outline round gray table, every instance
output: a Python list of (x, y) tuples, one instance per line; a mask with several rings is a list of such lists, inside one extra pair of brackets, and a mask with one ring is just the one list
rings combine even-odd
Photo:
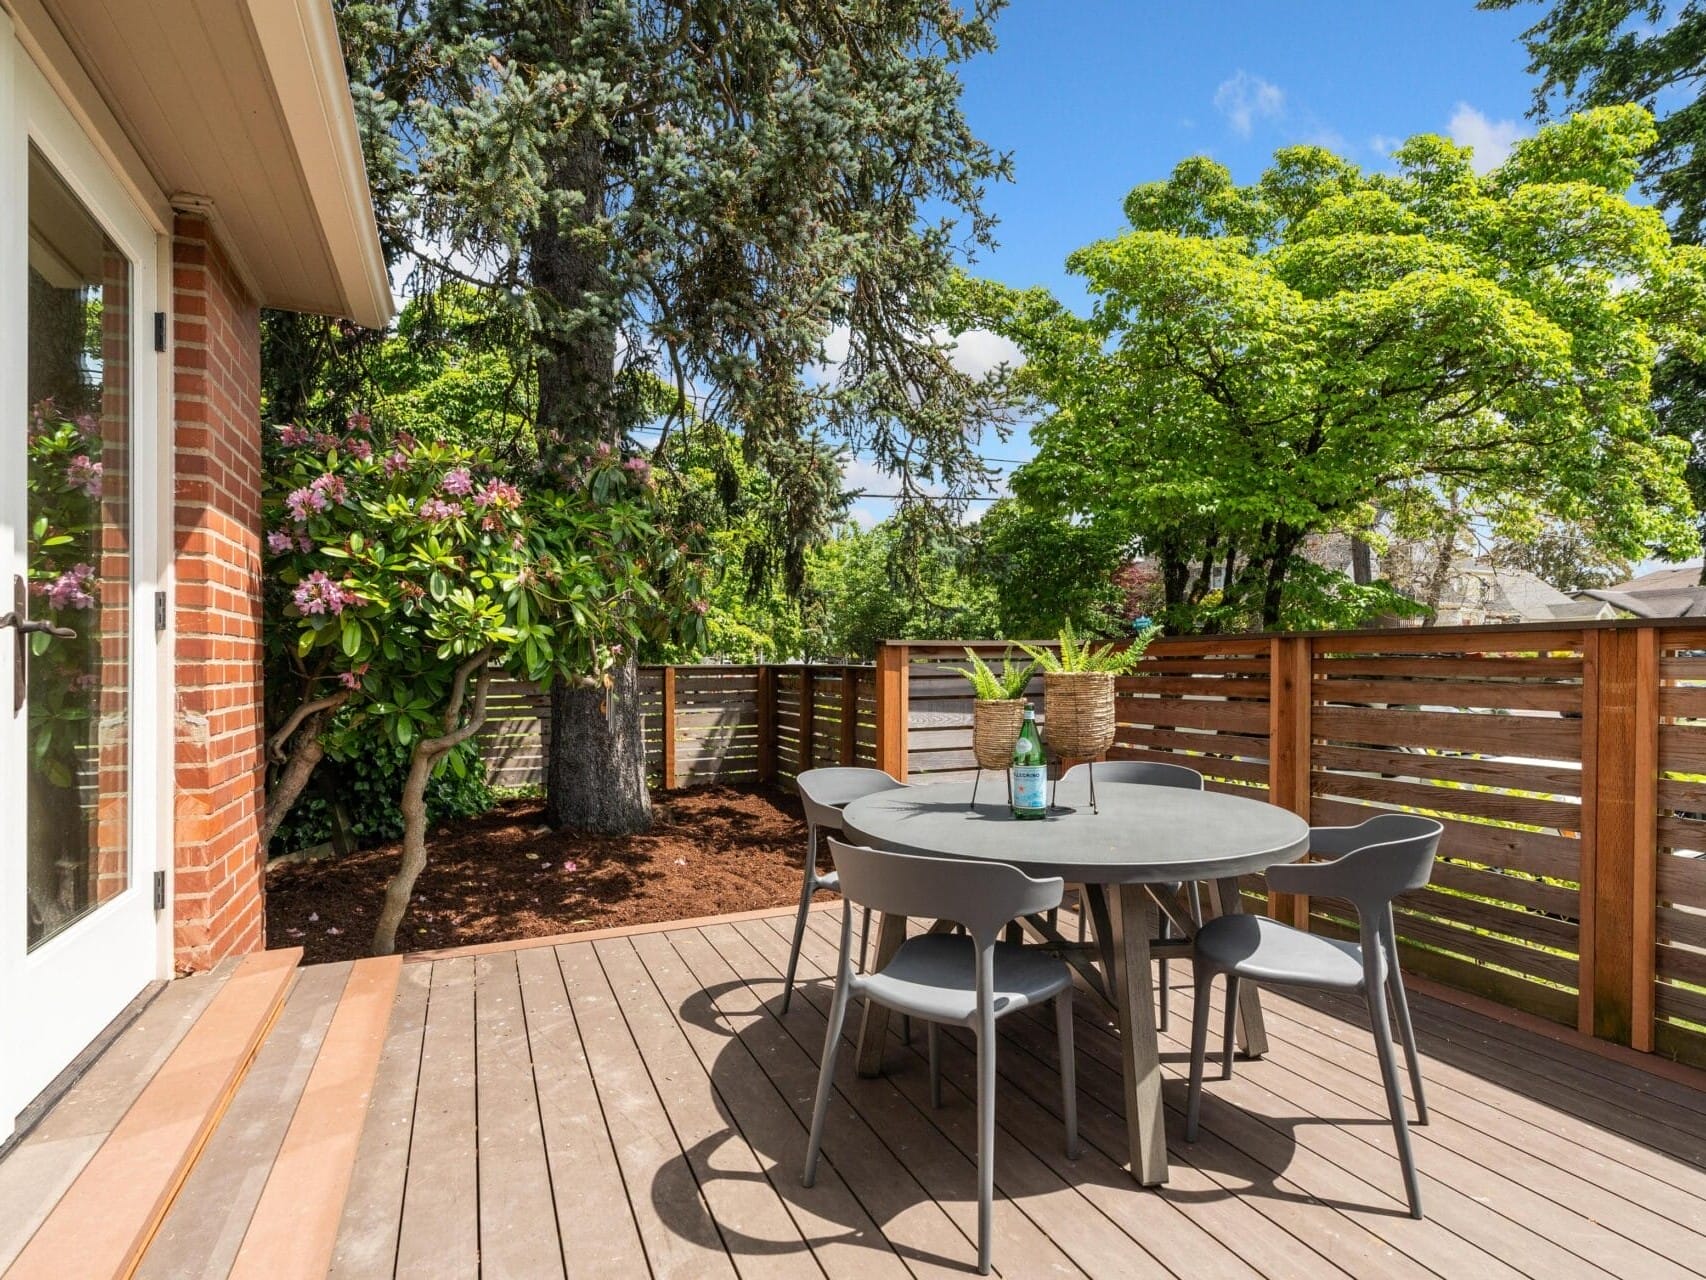
[[(883, 791), (851, 802), (842, 813), (847, 841), (900, 852), (1004, 862), (1037, 877), (1056, 876), (1084, 887), (1096, 937), (1094, 951), (1120, 1025), (1132, 1174), (1146, 1186), (1166, 1182), (1167, 1167), (1151, 960), (1189, 954), (1189, 940), (1158, 944), (1159, 885), (1211, 881), (1220, 914), (1239, 911), (1238, 877), (1299, 858), (1308, 849), (1308, 826), (1299, 816), (1262, 801), (1219, 793), (1104, 781), (1097, 789), (1099, 813), (1090, 811), (1088, 789), (1060, 788), (1048, 820), (1016, 821), (1004, 802), (969, 805), (971, 784), (940, 783)], [(879, 1072), (888, 1016), (880, 1006), (867, 1005), (861, 1027), (858, 1067), (863, 1075)], [(1240, 1035), (1245, 1054), (1258, 1057), (1267, 1050), (1255, 984), (1243, 983), (1239, 1004)], [(907, 936), (905, 918), (883, 918), (873, 969), (886, 964)], [(1050, 943), (1070, 951), (1064, 940), (1050, 936)], [(1186, 931), (1190, 923), (1168, 910)]]
[(1308, 846), (1308, 826), (1299, 816), (1262, 801), (1220, 793), (1105, 781), (1098, 788), (1098, 812), (1092, 812), (1075, 779), (1056, 793), (1057, 811), (1044, 821), (1014, 819), (1006, 802), (982, 803), (968, 811), (971, 785), (946, 783), (890, 789), (852, 801), (842, 812), (847, 840), (889, 850), (1004, 862), (1037, 877), (1058, 876), (1071, 883), (1110, 885), (1219, 880), (1256, 872), (1298, 858)]

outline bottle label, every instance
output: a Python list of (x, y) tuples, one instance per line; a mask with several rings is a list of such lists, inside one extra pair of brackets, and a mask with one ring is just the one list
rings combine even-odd
[(1041, 812), (1046, 810), (1046, 765), (1015, 765), (1012, 770), (1013, 792), (1013, 809), (1023, 812)]

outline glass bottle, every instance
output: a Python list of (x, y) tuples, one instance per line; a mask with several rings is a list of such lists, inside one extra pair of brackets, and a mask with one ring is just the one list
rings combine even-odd
[(1021, 730), (1013, 752), (1011, 774), (1011, 804), (1014, 818), (1022, 820), (1042, 819), (1047, 817), (1047, 762), (1032, 708), (1027, 705)]

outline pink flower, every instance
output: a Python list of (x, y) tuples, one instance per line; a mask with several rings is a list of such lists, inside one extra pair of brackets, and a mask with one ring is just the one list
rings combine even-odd
[(364, 462), (370, 460), (373, 454), (373, 446), (368, 440), (352, 437), (345, 441), (345, 449), (352, 457)]
[(345, 430), (365, 432), (371, 428), (371, 420), (369, 416), (357, 410), (346, 417)]
[(325, 511), (329, 504), (324, 493), (314, 487), (305, 487), (292, 491), (286, 498), (286, 506), (295, 520), (299, 523), (305, 522), (311, 514)]
[(340, 503), (347, 497), (347, 486), (342, 477), (333, 473), (318, 475), (309, 488), (323, 495), (329, 503)]
[(444, 520), (456, 518), (463, 514), (463, 506), (459, 503), (446, 501), (435, 497), (423, 500), (417, 509), (417, 514), (424, 520)]
[(33, 594), (47, 597), (50, 605), (57, 609), (86, 609), (95, 606), (95, 597), (88, 588), (94, 575), (93, 567), (85, 563), (79, 563), (62, 573), (55, 580), (33, 583), (31, 589)]
[(518, 508), (521, 504), (522, 498), (520, 490), (510, 483), (500, 480), (493, 480), (480, 487), (474, 498), (475, 504), (482, 509), (506, 510)]
[(323, 571), (315, 571), (295, 588), (292, 600), (303, 615), (337, 615), (356, 598), (341, 585), (329, 579)]
[(314, 447), (323, 454), (337, 448), (340, 442), (339, 437), (329, 432), (322, 431), (314, 433), (312, 440)]
[(79, 489), (87, 496), (97, 498), (101, 496), (103, 476), (103, 464), (98, 461), (93, 461), (85, 454), (79, 454), (72, 458), (67, 467), (67, 480), (74, 487)]
[(287, 532), (274, 530), (267, 535), (267, 547), (274, 554), (285, 554), (291, 551), (296, 544), (294, 538)]
[(408, 458), (402, 451), (394, 451), (385, 457), (382, 463), (387, 477), (392, 477), (408, 468)]
[(603, 458), (608, 457), (612, 451), (611, 446), (606, 442), (599, 442), (596, 452), (598, 457)]
[(624, 469), (642, 476), (649, 472), (650, 468), (649, 463), (644, 459), (636, 456), (628, 458), (623, 464)]
[(293, 424), (285, 424), (278, 428), (281, 443), (288, 447), (297, 447), (308, 443), (311, 437), (306, 431)]
[(456, 496), (466, 496), (474, 490), (473, 481), (468, 469), (459, 467), (447, 472), (442, 481), (442, 486), (447, 493)]
[(696, 599), (691, 603), (690, 607), (695, 614), (705, 615), (708, 611), (709, 605), (707, 600), (703, 599)]
[(344, 687), (351, 690), (360, 689), (362, 682), (362, 678), (368, 670), (370, 664), (362, 664), (352, 670), (340, 673), (339, 680)]
[(298, 549), (305, 554), (314, 551), (314, 544), (312, 539), (305, 533), (300, 533), (297, 538)]

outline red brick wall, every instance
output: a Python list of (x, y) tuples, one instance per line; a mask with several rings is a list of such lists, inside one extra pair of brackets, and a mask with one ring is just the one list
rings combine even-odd
[(258, 949), (264, 942), (264, 878), (258, 834), (264, 783), (262, 697), (259, 361), (259, 311), (225, 258), (206, 221), (179, 215), (173, 243), (174, 328), (175, 652), (175, 946), (179, 970), (206, 968), (224, 956)]

